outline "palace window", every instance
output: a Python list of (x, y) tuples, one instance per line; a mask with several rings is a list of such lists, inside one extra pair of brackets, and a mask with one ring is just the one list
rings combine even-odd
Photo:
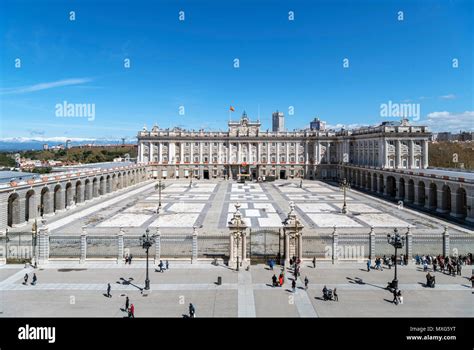
[(195, 157), (194, 158), (194, 163), (198, 163), (199, 161), (199, 157), (197, 156)]

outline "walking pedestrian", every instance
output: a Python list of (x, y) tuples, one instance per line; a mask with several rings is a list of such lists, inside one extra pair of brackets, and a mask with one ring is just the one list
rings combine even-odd
[(166, 261), (166, 270), (170, 269), (169, 268), (169, 263), (167, 259)]
[(282, 287), (284, 283), (283, 275), (281, 274), (280, 273), (279, 279), (279, 283), (280, 287)]
[(111, 290), (111, 286), (109, 282), (108, 284), (107, 289), (107, 297), (109, 297), (109, 299), (112, 295), (110, 294)]
[(132, 254), (130, 254), (129, 259), (129, 265), (131, 265), (132, 259), (133, 255), (132, 257)]
[(27, 275), (29, 274), (25, 274), (24, 279), (24, 284), (26, 285), (28, 281), (29, 276)]
[(400, 304), (401, 306), (403, 303), (403, 297), (401, 291), (402, 290), (398, 290), (397, 297)]
[(295, 293), (296, 285), (296, 279), (293, 279), (292, 282), (292, 289), (293, 293)]
[(126, 296), (125, 305), (125, 310), (128, 310), (129, 308), (129, 298), (130, 297)]
[(159, 272), (163, 272), (163, 264), (162, 260), (160, 260), (159, 267)]
[(394, 289), (393, 292), (393, 299), (392, 303), (395, 303), (393, 304), (398, 305), (398, 294), (396, 289)]
[(189, 305), (189, 317), (191, 318), (195, 318), (195, 308), (193, 304), (191, 302)]
[(37, 279), (35, 272), (33, 275), (32, 282), (31, 284), (34, 285), (36, 285)]
[(338, 301), (338, 299), (337, 288), (334, 288), (333, 293), (334, 297), (334, 301)]
[(126, 254), (125, 259), (125, 264), (128, 264), (129, 262), (129, 256), (130, 255)]
[(129, 316), (130, 318), (134, 318), (134, 314), (135, 310), (134, 304), (131, 304), (129, 310)]
[(312, 264), (313, 264), (313, 268), (316, 268), (316, 259), (317, 258), (313, 257)]
[(370, 272), (371, 262), (371, 261), (369, 258), (367, 261), (367, 272)]
[(308, 285), (309, 281), (306, 275), (304, 280), (305, 290), (307, 290), (308, 289)]

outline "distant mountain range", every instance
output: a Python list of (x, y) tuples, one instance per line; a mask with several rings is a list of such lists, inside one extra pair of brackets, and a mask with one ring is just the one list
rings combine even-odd
[[(72, 138), (62, 137), (40, 138), (31, 138), (19, 137), (17, 138), (8, 138), (0, 139), (0, 151), (5, 152), (10, 152), (32, 150), (42, 150), (44, 144), (48, 144), (49, 147), (56, 146), (63, 144), (64, 145), (70, 139), (70, 146), (78, 146), (87, 144), (102, 145), (118, 145), (122, 144), (122, 140), (112, 139)], [(132, 138), (130, 139), (125, 139), (125, 143), (137, 143), (136, 139)]]

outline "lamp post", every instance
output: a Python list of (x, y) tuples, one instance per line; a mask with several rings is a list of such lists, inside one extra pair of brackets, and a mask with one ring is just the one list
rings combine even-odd
[(397, 228), (394, 229), (394, 233), (393, 235), (389, 234), (387, 236), (387, 242), (395, 248), (395, 259), (394, 264), (395, 262), (394, 278), (391, 284), (391, 286), (394, 290), (398, 289), (397, 268), (397, 249), (399, 249), (403, 248), (405, 241), (405, 237), (400, 235)]
[(33, 254), (34, 266), (36, 266), (36, 249), (37, 241), (38, 225), (36, 217), (34, 223), (32, 226), (32, 238)]
[(149, 229), (147, 228), (145, 234), (141, 237), (142, 249), (143, 247), (146, 251), (146, 271), (145, 290), (149, 290), (150, 289), (149, 270), (149, 262), (148, 264), (149, 251), (150, 247), (155, 243), (155, 237), (154, 235), (150, 236), (149, 233)]
[(342, 213), (347, 214), (346, 194), (347, 189), (350, 189), (350, 185), (348, 181), (347, 181), (345, 177), (341, 182), (340, 187), (343, 191), (344, 198), (343, 201)]
[(157, 183), (154, 188), (159, 190), (159, 202), (157, 210), (157, 213), (159, 213), (162, 206), (161, 199), (161, 190), (166, 187), (165, 186), (164, 183), (163, 185), (160, 178), (158, 185)]

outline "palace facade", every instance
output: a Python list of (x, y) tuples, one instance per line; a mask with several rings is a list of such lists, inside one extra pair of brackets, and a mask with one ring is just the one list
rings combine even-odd
[(322, 128), (293, 131), (262, 131), (260, 122), (251, 121), (244, 112), (239, 121), (229, 121), (227, 132), (191, 131), (178, 128), (162, 129), (155, 125), (150, 131), (145, 127), (138, 134), (138, 162), (152, 166), (154, 178), (187, 178), (192, 177), (205, 179), (226, 177), (235, 178), (244, 175), (255, 179), (269, 177), (280, 179), (292, 178), (329, 179), (340, 177), (342, 168), (352, 165), (388, 169), (424, 169), (428, 167), (428, 142), (431, 135), (425, 126), (412, 126), (406, 119), (399, 122), (385, 122), (378, 126), (336, 131)]

